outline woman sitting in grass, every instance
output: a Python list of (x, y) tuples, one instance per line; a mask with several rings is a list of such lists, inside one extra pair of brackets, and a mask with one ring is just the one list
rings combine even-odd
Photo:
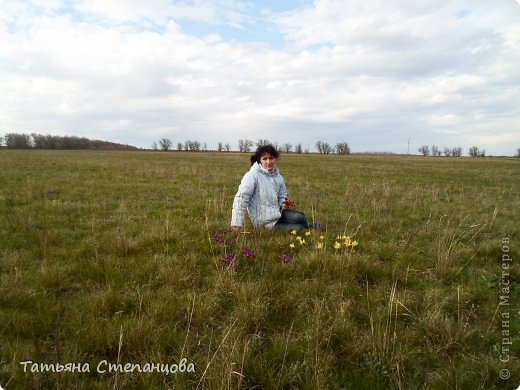
[(251, 168), (243, 177), (233, 201), (231, 226), (235, 230), (241, 229), (244, 225), (245, 209), (247, 211), (254, 227), (277, 228), (302, 230), (300, 229), (315, 227), (314, 224), (309, 224), (304, 214), (299, 212), (288, 212), (287, 190), (283, 179), (276, 165), (279, 153), (272, 145), (265, 145), (257, 148), (255, 154), (251, 156)]

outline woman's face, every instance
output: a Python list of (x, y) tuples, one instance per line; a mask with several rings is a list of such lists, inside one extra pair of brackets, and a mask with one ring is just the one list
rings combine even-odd
[(272, 156), (272, 155), (268, 153), (265, 153), (261, 156), (260, 161), (260, 162), (263, 168), (264, 168), (271, 172), (275, 167), (276, 162), (276, 158)]

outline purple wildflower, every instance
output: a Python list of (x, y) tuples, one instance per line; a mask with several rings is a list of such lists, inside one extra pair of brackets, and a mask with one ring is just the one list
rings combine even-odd
[(292, 256), (290, 254), (282, 253), (284, 254), (280, 254), (280, 257), (284, 263), (287, 263), (291, 261), (292, 260)]
[(252, 251), (248, 248), (247, 247), (243, 247), (241, 250), (242, 255), (246, 258), (252, 258), (256, 257), (256, 252), (254, 251)]
[(212, 234), (211, 238), (215, 241), (219, 243), (224, 243), (225, 241), (223, 237), (219, 234), (217, 233), (213, 233), (215, 234)]
[(235, 257), (236, 257), (236, 253), (235, 252), (231, 252), (230, 254), (222, 256), (221, 258), (223, 262), (227, 265), (233, 265)]

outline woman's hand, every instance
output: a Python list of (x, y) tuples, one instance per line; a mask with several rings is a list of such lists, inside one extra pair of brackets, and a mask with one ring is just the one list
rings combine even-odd
[(297, 209), (298, 206), (287, 197), (285, 197), (285, 199), (280, 206), (281, 211), (282, 210), (289, 209)]

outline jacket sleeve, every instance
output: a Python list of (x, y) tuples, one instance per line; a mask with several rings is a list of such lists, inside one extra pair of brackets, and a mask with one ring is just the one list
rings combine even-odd
[(254, 175), (249, 172), (244, 175), (240, 184), (237, 192), (234, 198), (232, 213), (231, 226), (243, 226), (245, 213), (256, 187), (256, 183)]
[(278, 203), (281, 207), (281, 205), (285, 200), (285, 199), (287, 196), (287, 191), (285, 183), (283, 178), (280, 174), (281, 183), (280, 184), (278, 196)]

